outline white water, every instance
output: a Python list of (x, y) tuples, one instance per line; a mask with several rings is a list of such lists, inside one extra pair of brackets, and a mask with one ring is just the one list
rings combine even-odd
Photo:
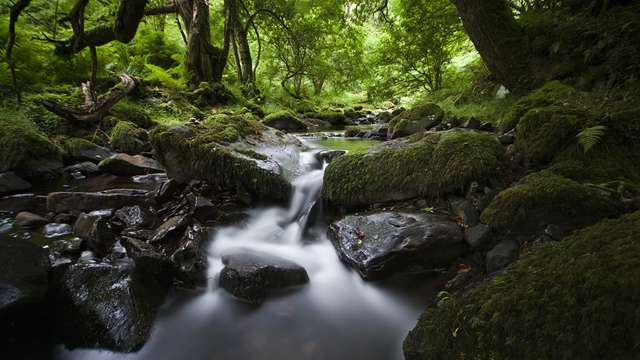
[[(324, 166), (316, 161), (314, 155), (319, 150), (313, 149), (300, 154), (298, 162), (301, 173), (293, 182), (295, 191), (288, 208), (272, 207), (252, 210), (246, 225), (221, 228), (212, 239), (209, 250), (209, 289), (199, 294), (175, 299), (162, 310), (151, 337), (138, 354), (122, 354), (92, 350), (60, 351), (60, 357), (66, 359), (177, 359), (260, 360), (350, 359), (387, 360), (402, 359), (401, 343), (423, 309), (424, 303), (408, 296), (406, 291), (395, 291), (364, 282), (356, 273), (346, 268), (340, 261), (326, 234), (326, 225), (318, 225), (310, 231), (303, 232), (310, 211), (320, 193)], [(260, 307), (252, 307), (238, 302), (216, 284), (222, 265), (219, 255), (232, 248), (249, 248), (269, 253), (297, 262), (308, 271), (310, 283), (300, 288), (281, 292), (270, 297)]]

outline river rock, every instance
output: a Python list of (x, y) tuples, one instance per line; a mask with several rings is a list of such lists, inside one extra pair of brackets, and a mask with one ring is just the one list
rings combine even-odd
[(53, 277), (54, 298), (56, 302), (56, 309), (58, 332), (67, 347), (97, 347), (126, 352), (136, 351), (145, 343), (150, 333), (157, 310), (162, 303), (167, 290), (152, 278), (135, 271), (133, 265), (125, 264), (113, 265), (101, 263), (99, 264), (76, 264), (56, 272)]
[(241, 300), (255, 304), (261, 303), (265, 298), (269, 290), (291, 287), (306, 284), (309, 280), (306, 270), (296, 263), (267, 253), (246, 249), (236, 249), (222, 255), (222, 261), (225, 266), (220, 274), (220, 286)]
[(108, 158), (99, 163), (100, 170), (119, 176), (130, 176), (141, 175), (164, 172), (163, 168), (158, 162), (153, 159), (148, 158), (141, 155), (134, 155), (134, 156), (122, 153), (118, 153)]
[(4, 173), (0, 173), (0, 194), (6, 193), (10, 193), (27, 190), (31, 188), (31, 184), (25, 180), (21, 178), (13, 172), (6, 172)]
[(72, 233), (73, 229), (69, 224), (61, 223), (48, 223), (43, 229), (43, 235), (47, 238), (53, 238), (68, 235)]
[(450, 201), (450, 207), (451, 213), (457, 217), (465, 224), (470, 226), (474, 226), (478, 224), (480, 220), (480, 215), (478, 211), (469, 200), (461, 198), (455, 198)]
[(202, 223), (206, 223), (216, 219), (219, 214), (218, 208), (208, 199), (202, 196), (194, 195), (190, 196), (191, 210), (193, 216)]
[(144, 272), (155, 276), (159, 276), (164, 273), (167, 268), (168, 270), (169, 261), (166, 257), (159, 253), (155, 247), (143, 241), (134, 238), (126, 237), (122, 237), (121, 242), (122, 246), (126, 249), (127, 255), (134, 260), (137, 268)]
[(65, 168), (65, 172), (75, 177), (78, 173), (83, 176), (90, 176), (95, 175), (100, 173), (99, 167), (95, 163), (88, 161), (80, 163)]
[(34, 213), (24, 211), (17, 214), (15, 222), (19, 227), (26, 229), (33, 229), (41, 227), (49, 222), (46, 218)]
[(101, 216), (82, 213), (78, 218), (73, 229), (75, 234), (82, 239), (87, 241), (88, 247), (98, 256), (105, 256), (109, 253), (116, 241), (115, 235), (108, 220)]
[(120, 209), (115, 212), (115, 217), (123, 223), (126, 228), (141, 228), (150, 229), (156, 226), (158, 222), (157, 216), (149, 210), (138, 205), (134, 205), (136, 206), (124, 207)]
[(187, 227), (182, 236), (177, 242), (171, 243), (160, 244), (160, 247), (164, 253), (170, 254), (170, 259), (173, 266), (173, 271), (174, 281), (183, 287), (192, 288), (205, 286), (207, 281), (206, 275), (206, 271), (208, 263), (206, 244), (207, 232), (205, 228), (195, 221), (191, 221), (194, 223)]
[(381, 212), (365, 215), (356, 215), (348, 216), (330, 225), (329, 232), (330, 238), (340, 257), (345, 263), (354, 268), (366, 279), (375, 279), (403, 271), (416, 266), (422, 269), (430, 269), (448, 266), (457, 258), (467, 251), (467, 246), (464, 241), (463, 232), (457, 224), (445, 217), (426, 214), (418, 214), (387, 212)]
[(188, 219), (186, 215), (179, 215), (170, 218), (160, 225), (156, 230), (154, 234), (150, 240), (150, 243), (165, 243), (170, 242), (177, 239), (183, 232), (188, 224)]
[(325, 150), (318, 152), (315, 156), (318, 161), (323, 162), (329, 163), (337, 158), (346, 154), (346, 151), (342, 150)]
[(516, 260), (518, 256), (519, 245), (515, 240), (506, 239), (501, 241), (493, 248), (487, 253), (486, 258), (486, 265), (487, 273), (492, 273), (501, 269), (505, 267)]
[(46, 204), (48, 200), (46, 196), (31, 194), (20, 194), (18, 195), (7, 196), (0, 198), (0, 211), (6, 211), (16, 213), (23, 211), (27, 211), (37, 213), (46, 213), (47, 208)]
[(47, 198), (47, 207), (50, 212), (56, 213), (60, 213), (64, 212), (76, 214), (85, 211), (91, 211), (105, 209), (118, 209), (127, 206), (144, 205), (150, 202), (147, 191), (143, 190), (129, 189), (115, 189), (99, 192), (60, 192), (50, 193)]
[(473, 249), (479, 249), (485, 246), (491, 239), (491, 227), (485, 224), (479, 224), (467, 229), (464, 236), (465, 240), (469, 245)]

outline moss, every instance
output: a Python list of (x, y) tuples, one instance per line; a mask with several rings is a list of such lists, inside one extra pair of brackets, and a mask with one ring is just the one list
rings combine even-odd
[(296, 114), (292, 112), (287, 110), (283, 110), (270, 114), (263, 119), (263, 123), (268, 126), (281, 130), (286, 131), (303, 131), (307, 130), (307, 126)]
[(637, 359), (640, 328), (640, 314), (637, 305), (640, 300), (640, 259), (637, 255), (640, 251), (640, 211), (615, 220), (606, 220), (577, 232), (561, 242), (545, 244), (534, 249), (489, 281), (458, 297), (442, 296), (437, 306), (428, 308), (403, 344), (406, 360), (431, 359), (607, 359)]
[(185, 183), (195, 179), (205, 180), (214, 188), (228, 191), (247, 192), (253, 200), (259, 202), (282, 202), (288, 200), (291, 189), (290, 184), (279, 174), (259, 166), (258, 162), (238, 155), (233, 151), (212, 140), (217, 136), (211, 136), (212, 129), (203, 132), (181, 127), (175, 128), (162, 128), (154, 129), (150, 135), (155, 156), (165, 167), (170, 177)]
[(138, 154), (148, 149), (147, 140), (146, 142), (147, 135), (145, 131), (129, 121), (119, 121), (111, 131), (109, 138), (110, 144), (116, 149), (125, 153), (132, 154)]
[(62, 135), (54, 137), (54, 142), (62, 149), (64, 158), (67, 159), (77, 159), (82, 158), (82, 152), (89, 150), (99, 150), (99, 146), (92, 142), (88, 140), (82, 138), (70, 137)]
[(43, 172), (54, 171), (62, 166), (62, 150), (45, 136), (34, 123), (27, 119), (22, 112), (5, 109), (0, 115), (0, 172), (11, 171), (15, 171), (22, 176), (27, 177), (34, 177), (39, 175)]
[(251, 135), (258, 135), (263, 131), (263, 127), (253, 115), (249, 114), (238, 115), (216, 114), (205, 119), (204, 126), (209, 130), (206, 135), (210, 141), (226, 143), (232, 143)]
[(151, 119), (149, 111), (143, 106), (132, 102), (127, 100), (121, 100), (113, 107), (111, 111), (118, 119), (130, 122), (141, 128), (148, 129), (155, 125), (154, 121)]
[(472, 131), (450, 131), (442, 134), (430, 133), (414, 143), (407, 143), (395, 148), (388, 148), (374, 153), (347, 155), (339, 158), (330, 163), (325, 173), (325, 183), (322, 195), (335, 205), (346, 207), (360, 207), (380, 202), (398, 200), (421, 196), (435, 196), (463, 189), (472, 181), (484, 181), (497, 172), (497, 165), (503, 149), (493, 135)]
[(303, 114), (308, 113), (312, 113), (316, 111), (316, 107), (314, 103), (312, 101), (306, 100), (301, 100), (297, 102), (292, 106), (292, 109), (298, 113)]
[(256, 152), (255, 150), (249, 149), (236, 149), (235, 151), (241, 154), (257, 160), (267, 160), (269, 156)]
[(407, 136), (416, 133), (421, 132), (439, 124), (444, 118), (444, 111), (436, 104), (427, 102), (415, 106), (411, 109), (403, 112), (392, 119), (389, 123), (389, 134), (391, 138), (395, 138)]
[(304, 117), (315, 119), (322, 120), (327, 122), (334, 126), (340, 126), (345, 125), (346, 117), (342, 111), (325, 110), (327, 111), (315, 112), (306, 112)]
[(571, 145), (575, 144), (576, 140), (575, 137), (586, 122), (588, 118), (588, 114), (582, 111), (572, 110), (556, 106), (549, 106), (542, 108), (535, 108), (528, 111), (521, 119), (517, 127), (517, 133), (518, 135), (516, 144), (522, 149), (527, 159), (533, 163), (538, 163), (542, 164), (550, 162), (558, 152)]
[(481, 220), (504, 232), (534, 234), (543, 230), (547, 225), (552, 224), (573, 228), (594, 222), (602, 218), (616, 215), (618, 211), (614, 202), (598, 191), (590, 187), (547, 171), (542, 171), (528, 175), (515, 185), (499, 193), (481, 215)]

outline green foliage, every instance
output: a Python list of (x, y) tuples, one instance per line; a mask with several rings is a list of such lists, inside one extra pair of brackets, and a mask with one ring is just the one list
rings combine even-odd
[(152, 127), (154, 123), (149, 114), (149, 111), (141, 104), (125, 99), (123, 99), (116, 104), (110, 111), (119, 119), (133, 123), (137, 126), (141, 128), (147, 129)]
[(208, 140), (223, 143), (232, 143), (251, 135), (258, 135), (263, 131), (263, 127), (258, 120), (250, 114), (238, 115), (216, 114), (205, 119), (204, 126), (210, 131), (205, 135)]
[(358, 154), (367, 152), (371, 148), (379, 144), (379, 141), (359, 139), (327, 138), (313, 141), (314, 143), (319, 145), (324, 148), (336, 150), (344, 150), (351, 154)]
[(629, 359), (636, 358), (640, 328), (640, 314), (637, 310), (637, 304), (640, 299), (640, 259), (636, 255), (640, 249), (640, 242), (637, 235), (640, 230), (640, 211), (615, 220), (606, 220), (576, 233), (560, 242), (547, 243), (535, 248), (493, 278), (461, 296), (449, 298), (426, 310), (403, 344), (406, 360), (431, 359), (492, 359), (496, 360), (519, 359)]
[(605, 129), (606, 131), (606, 126), (600, 125), (590, 127), (586, 128), (581, 131), (576, 135), (578, 142), (582, 148), (585, 153), (589, 152), (592, 148), (600, 142), (604, 135)]

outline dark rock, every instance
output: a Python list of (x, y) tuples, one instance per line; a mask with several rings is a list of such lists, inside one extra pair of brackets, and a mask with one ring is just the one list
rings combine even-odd
[(121, 244), (126, 250), (127, 255), (134, 260), (137, 268), (144, 272), (158, 277), (164, 273), (168, 268), (169, 264), (169, 260), (160, 253), (151, 245), (143, 241), (134, 238), (126, 237), (121, 238)]
[(447, 266), (467, 250), (463, 237), (463, 232), (457, 224), (445, 217), (433, 215), (383, 212), (360, 216), (348, 216), (339, 221), (332, 223), (329, 228), (329, 234), (333, 244), (342, 260), (349, 265), (353, 267), (366, 279), (373, 279), (393, 274), (417, 266), (424, 269), (430, 269)]
[(489, 122), (483, 122), (479, 130), (490, 132), (495, 132), (496, 129), (494, 125)]
[(67, 256), (75, 258), (79, 257), (82, 251), (83, 239), (78, 238), (71, 240), (59, 240), (53, 241), (50, 248), (52, 252), (58, 253), (64, 256)]
[(98, 256), (102, 257), (107, 255), (111, 250), (116, 241), (115, 235), (108, 220), (100, 216), (82, 213), (78, 218), (74, 226), (74, 232), (77, 236), (86, 241), (89, 248)]
[(78, 218), (73, 215), (68, 213), (59, 213), (61, 214), (56, 214), (53, 218), (53, 219), (55, 223), (64, 224), (71, 224), (75, 223), (76, 219)]
[(220, 274), (220, 286), (241, 300), (255, 304), (261, 303), (265, 298), (269, 290), (291, 287), (306, 284), (309, 280), (306, 270), (294, 262), (266, 253), (245, 249), (239, 249), (222, 255), (222, 261), (225, 266)]
[(26, 229), (33, 229), (41, 227), (49, 222), (47, 219), (39, 215), (29, 212), (24, 211), (17, 214), (15, 222), (19, 227)]
[(481, 128), (482, 124), (478, 119), (472, 117), (467, 120), (463, 122), (461, 127), (468, 129), (476, 130)]
[(53, 238), (68, 235), (72, 233), (72, 228), (69, 224), (61, 223), (50, 223), (45, 225), (43, 230), (43, 234), (45, 238)]
[(26, 190), (31, 188), (31, 184), (12, 172), (6, 172), (4, 173), (0, 173), (0, 194), (7, 193), (11, 193)]
[(18, 194), (20, 195), (7, 196), (0, 199), (0, 211), (6, 211), (16, 213), (26, 211), (37, 213), (45, 213), (47, 208), (47, 197), (33, 194)]
[(473, 250), (482, 248), (487, 245), (491, 238), (491, 229), (489, 225), (483, 224), (479, 224), (466, 230), (464, 236), (465, 240)]
[(562, 240), (564, 238), (566, 234), (564, 230), (560, 227), (556, 225), (550, 224), (552, 225), (547, 226), (544, 231), (544, 235), (548, 236), (549, 238), (553, 240), (558, 241)]
[(141, 155), (132, 156), (127, 154), (121, 153), (120, 154), (116, 154), (100, 162), (99, 166), (100, 170), (119, 176), (130, 176), (141, 175), (164, 172), (164, 168), (156, 160), (145, 157)]
[(190, 197), (191, 207), (191, 212), (194, 217), (201, 222), (206, 223), (214, 220), (218, 217), (219, 213), (218, 208), (208, 199), (202, 196), (194, 195)]
[(114, 216), (123, 223), (126, 228), (141, 228), (150, 229), (156, 226), (159, 220), (158, 220), (157, 216), (147, 209), (137, 205), (129, 207), (124, 207), (120, 209), (115, 212)]
[(170, 201), (184, 189), (183, 185), (172, 179), (162, 183), (157, 189), (154, 194), (154, 196), (159, 203), (162, 203)]
[(173, 245), (169, 244), (162, 245), (165, 251), (170, 254), (170, 259), (173, 265), (175, 281), (182, 287), (194, 288), (198, 286), (206, 286), (206, 271), (208, 262), (206, 250), (204, 246), (207, 235), (206, 229), (196, 222), (194, 224), (187, 227), (181, 239)]
[(510, 133), (506, 133), (508, 134), (505, 134), (498, 136), (498, 140), (499, 140), (501, 144), (507, 146), (513, 144), (515, 141), (515, 135)]
[(342, 150), (325, 150), (317, 153), (315, 156), (318, 161), (323, 162), (329, 163), (337, 158), (346, 154), (346, 151)]
[(131, 189), (115, 189), (105, 191), (92, 193), (86, 192), (60, 192), (50, 193), (47, 198), (47, 207), (49, 211), (56, 213), (61, 213), (63, 212), (75, 214), (85, 211), (91, 211), (103, 209), (118, 209), (127, 206), (144, 205), (150, 202), (147, 191)]
[(70, 166), (64, 169), (65, 172), (71, 174), (73, 177), (73, 174), (80, 174), (86, 176), (90, 176), (98, 174), (101, 172), (98, 166), (92, 162), (86, 161), (88, 162), (84, 162)]
[(450, 202), (450, 209), (453, 215), (459, 218), (465, 224), (470, 226), (474, 226), (478, 224), (480, 219), (480, 215), (478, 211), (471, 202), (465, 199), (451, 199)]
[(178, 215), (170, 218), (158, 227), (154, 234), (150, 240), (150, 243), (164, 243), (173, 241), (179, 238), (179, 237), (185, 229), (188, 224), (188, 219), (186, 215)]
[(65, 345), (70, 348), (81, 347), (93, 348), (97, 347), (126, 352), (131, 352), (140, 349), (150, 334), (157, 310), (162, 303), (166, 294), (166, 288), (155, 280), (136, 271), (132, 265), (122, 264), (117, 266), (102, 263), (100, 264), (76, 264), (56, 272), (52, 278), (55, 286), (53, 297), (56, 302), (56, 314), (58, 318), (56, 324), (60, 327), (57, 332), (61, 337)]
[(517, 259), (518, 255), (519, 248), (519, 244), (515, 241), (506, 239), (501, 241), (493, 248), (487, 253), (486, 258), (486, 265), (487, 273), (492, 273), (502, 269)]

